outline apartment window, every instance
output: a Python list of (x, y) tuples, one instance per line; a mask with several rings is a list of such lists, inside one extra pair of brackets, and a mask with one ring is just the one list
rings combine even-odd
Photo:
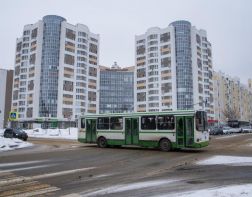
[(137, 69), (137, 77), (140, 78), (147, 76), (146, 75), (146, 69), (144, 68), (140, 68), (142, 69)]
[(167, 67), (171, 67), (171, 57), (164, 57), (166, 58), (162, 58), (161, 61), (161, 67), (163, 68)]
[(83, 38), (78, 38), (78, 42), (83, 43), (87, 43), (87, 40)]
[(90, 40), (94, 42), (98, 43), (98, 40), (94, 38), (91, 37)]
[(170, 83), (164, 83), (164, 85), (163, 83), (161, 87), (162, 93), (167, 93), (172, 91), (172, 84)]
[(143, 45), (139, 46), (137, 48), (137, 55), (140, 55), (145, 53), (145, 46)]
[(75, 31), (74, 31), (70, 29), (66, 29), (66, 38), (73, 40), (75, 40), (76, 34), (75, 36)]
[(201, 39), (199, 35), (197, 33), (196, 36), (196, 41), (200, 46), (201, 44)]
[(31, 39), (35, 39), (37, 36), (37, 34), (38, 30), (37, 32), (38, 28), (34, 28), (36, 29), (33, 29), (31, 35)]
[(162, 43), (171, 41), (170, 40), (170, 34), (168, 31), (167, 33), (161, 34), (160, 37), (160, 42)]
[(30, 91), (34, 89), (34, 81), (32, 80), (28, 82), (28, 90)]
[(87, 52), (81, 50), (77, 50), (77, 54), (80, 55), (87, 56)]
[(75, 60), (74, 62), (74, 56), (66, 54), (65, 53), (64, 62), (65, 64), (74, 65)]
[(63, 89), (64, 91), (68, 91), (73, 92), (73, 86), (74, 86), (73, 82), (69, 81), (64, 81), (63, 84)]
[(69, 52), (73, 52), (74, 54), (75, 50), (75, 44), (71, 42), (66, 41), (65, 44), (65, 50)]
[(36, 54), (35, 53), (31, 55), (30, 54), (30, 59), (29, 63), (34, 65), (36, 60)]
[(93, 76), (96, 77), (97, 75), (97, 69), (92, 67), (89, 67), (89, 76)]
[(89, 51), (95, 54), (97, 54), (97, 45), (90, 43), (89, 46)]
[(145, 43), (145, 40), (143, 38), (142, 40), (138, 40), (137, 43), (138, 44)]
[(157, 39), (158, 35), (157, 34), (153, 34), (147, 37), (149, 38), (146, 39), (150, 40), (153, 39)]
[(148, 50), (148, 52), (155, 51), (159, 50), (158, 49), (158, 47), (149, 47)]
[(146, 93), (144, 92), (140, 92), (142, 93), (137, 93), (137, 101), (139, 102), (146, 101)]
[[(20, 43), (17, 43), (16, 48), (16, 52), (20, 52), (22, 47), (22, 42), (18, 42)], [(28, 45), (29, 47), (29, 44)]]
[(30, 30), (27, 30), (23, 32), (24, 37), (25, 35), (29, 35), (30, 34)]
[(78, 32), (78, 36), (85, 37), (87, 37), (87, 34), (84, 32)]

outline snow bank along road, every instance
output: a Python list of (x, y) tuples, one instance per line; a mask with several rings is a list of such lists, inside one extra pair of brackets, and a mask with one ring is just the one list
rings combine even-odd
[(61, 140), (35, 139), (31, 141), (34, 145), (32, 148), (28, 148), (7, 152), (0, 153), (0, 196), (71, 196), (173, 196), (202, 196), (202, 194), (210, 196), (252, 196), (252, 134), (247, 134), (228, 138), (219, 139), (213, 138), (210, 146), (200, 150), (173, 152), (166, 153), (156, 150), (136, 148), (110, 148), (102, 149), (98, 148), (94, 145), (84, 145), (73, 141)]

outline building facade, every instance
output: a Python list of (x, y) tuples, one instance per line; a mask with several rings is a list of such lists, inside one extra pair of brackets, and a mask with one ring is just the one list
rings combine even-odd
[(120, 68), (116, 63), (110, 68), (102, 66), (100, 66), (100, 98), (99, 107), (100, 113), (126, 113), (133, 112), (134, 110), (134, 67), (130, 67)]
[(231, 77), (221, 72), (214, 72), (214, 108), (215, 120), (221, 123), (225, 122), (230, 119), (234, 119), (252, 122), (252, 89), (240, 83), (239, 78), (235, 77)]
[(1, 93), (0, 102), (0, 129), (5, 128), (7, 125), (9, 114), (11, 110), (12, 93), (13, 75), (13, 70), (10, 70), (0, 69), (0, 77), (1, 81), (0, 86)]
[(34, 24), (24, 26), (23, 35), (16, 40), (15, 68), (13, 84), (13, 92), (12, 111), (17, 111), (20, 119), (28, 119), (40, 117), (53, 117), (61, 119), (65, 118), (74, 120), (80, 115), (84, 113), (97, 113), (99, 109), (98, 103), (97, 84), (99, 84), (98, 68), (99, 62), (99, 35), (91, 32), (88, 27), (82, 24), (78, 24), (74, 25), (67, 23), (66, 19), (59, 16), (52, 15), (48, 15)]
[(251, 90), (252, 88), (252, 79), (248, 79), (248, 85)]
[(213, 87), (212, 74), (213, 70), (212, 61), (212, 53), (211, 44), (207, 39), (206, 31), (202, 30), (198, 30), (187, 21), (175, 21), (166, 28), (162, 29), (157, 27), (149, 28), (146, 33), (135, 37), (135, 79), (136, 83), (135, 90), (135, 111), (164, 111), (175, 110), (198, 109), (205, 109), (208, 113), (209, 119), (214, 119), (213, 94)]

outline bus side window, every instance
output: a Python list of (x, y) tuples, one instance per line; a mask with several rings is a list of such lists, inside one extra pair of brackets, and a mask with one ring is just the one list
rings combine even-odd
[(81, 128), (84, 129), (85, 127), (85, 118), (81, 118)]
[(142, 116), (141, 119), (141, 129), (144, 130), (156, 130), (156, 116)]
[(109, 117), (100, 117), (102, 118), (98, 118), (97, 121), (97, 129), (101, 129), (102, 131), (102, 129), (107, 130), (109, 130)]
[(123, 118), (121, 117), (111, 117), (110, 120), (110, 129), (113, 130), (122, 130), (123, 128)]
[(174, 116), (172, 115), (161, 115), (163, 116), (158, 116), (157, 121), (158, 119), (157, 126), (160, 131), (161, 130), (173, 130), (175, 127)]

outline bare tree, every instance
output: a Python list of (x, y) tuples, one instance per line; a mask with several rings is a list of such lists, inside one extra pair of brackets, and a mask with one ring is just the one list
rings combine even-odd
[(224, 116), (227, 120), (238, 120), (240, 118), (240, 114), (238, 109), (234, 107), (235, 108), (231, 108), (229, 105), (227, 108), (222, 111), (222, 112)]

